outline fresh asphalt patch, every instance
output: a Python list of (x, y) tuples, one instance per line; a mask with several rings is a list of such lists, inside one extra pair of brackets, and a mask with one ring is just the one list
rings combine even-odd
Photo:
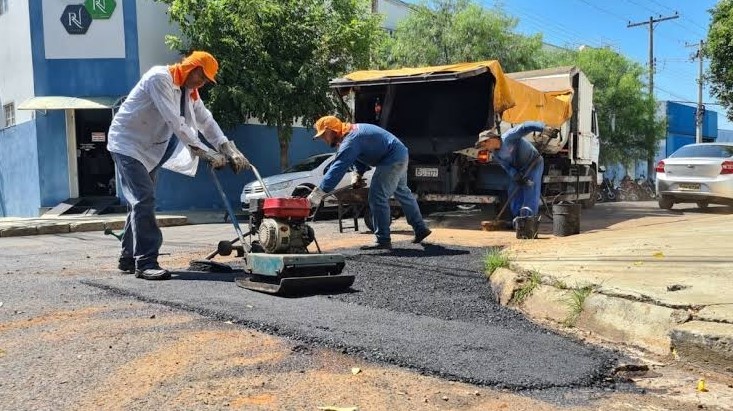
[(356, 280), (350, 291), (338, 294), (283, 298), (243, 289), (234, 285), (233, 279), (242, 273), (219, 273), (181, 272), (168, 281), (156, 282), (137, 279), (130, 275), (117, 275), (104, 279), (84, 280), (86, 284), (146, 301), (168, 305), (291, 339), (300, 343), (331, 348), (372, 361), (411, 368), (426, 374), (469, 383), (519, 390), (579, 387), (598, 387), (604, 385), (618, 360), (616, 353), (572, 340), (533, 324), (516, 312), (498, 305), (481, 270), (485, 249), (396, 243), (393, 251), (363, 252), (354, 249), (340, 250), (348, 258), (344, 273), (355, 274)]

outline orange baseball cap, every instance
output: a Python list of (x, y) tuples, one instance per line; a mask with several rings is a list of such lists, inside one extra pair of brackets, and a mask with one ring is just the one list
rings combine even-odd
[(216, 79), (215, 79), (219, 66), (218, 62), (210, 53), (202, 51), (195, 51), (183, 60), (182, 64), (185, 65), (201, 66), (206, 77), (212, 82), (216, 83)]
[(330, 130), (334, 131), (338, 133), (342, 133), (344, 125), (342, 121), (336, 117), (331, 115), (327, 116), (324, 116), (318, 119), (313, 127), (316, 129), (316, 133), (313, 138), (314, 140), (320, 137), (324, 134), (326, 130)]

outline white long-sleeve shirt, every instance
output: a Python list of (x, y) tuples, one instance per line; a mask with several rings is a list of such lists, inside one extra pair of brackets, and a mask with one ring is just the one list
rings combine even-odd
[(159, 164), (164, 155), (170, 138), (174, 133), (179, 139), (179, 143), (170, 159), (162, 167), (191, 176), (195, 175), (198, 163), (198, 157), (194, 156), (188, 146), (191, 145), (209, 150), (198, 137), (199, 130), (215, 149), (228, 140), (200, 98), (194, 102), (190, 95), (186, 96), (185, 117), (180, 115), (181, 88), (174, 84), (171, 74), (166, 66), (155, 66), (145, 73), (129, 94), (114, 117), (109, 132), (107, 149), (111, 152), (125, 155), (137, 159), (150, 171)]

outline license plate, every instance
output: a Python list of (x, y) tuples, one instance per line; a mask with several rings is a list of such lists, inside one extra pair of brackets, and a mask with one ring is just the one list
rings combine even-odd
[(690, 190), (699, 191), (701, 187), (699, 183), (680, 183), (679, 186), (680, 190)]
[(415, 171), (415, 175), (416, 177), (420, 177), (437, 178), (439, 175), (439, 169), (437, 168), (432, 168), (416, 167)]

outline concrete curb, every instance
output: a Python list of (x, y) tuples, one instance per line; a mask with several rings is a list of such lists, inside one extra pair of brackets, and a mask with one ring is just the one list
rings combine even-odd
[(520, 304), (516, 302), (517, 291), (528, 286), (529, 273), (517, 267), (497, 269), (489, 278), (490, 286), (498, 302), (503, 305), (514, 307), (534, 319), (551, 321), (563, 326), (570, 325), (592, 333), (610, 342), (632, 346), (663, 356), (674, 355), (683, 361), (721, 372), (733, 373), (733, 324), (717, 322), (701, 321), (699, 316), (693, 316), (692, 310), (670, 308), (648, 302), (636, 301), (631, 297), (625, 298), (619, 294), (605, 295), (602, 288), (589, 285), (587, 293), (577, 293), (578, 288), (570, 287), (549, 276), (543, 276), (540, 284), (536, 285)]
[[(80, 232), (103, 231), (106, 229), (117, 230), (123, 230), (125, 223), (125, 218), (112, 220), (85, 220), (61, 219), (57, 222), (52, 219), (44, 219), (40, 221), (36, 219), (29, 221), (25, 223), (21, 221), (5, 227), (0, 227), (0, 238), (12, 237), (57, 234), (61, 234), (73, 232)], [(162, 216), (157, 218), (159, 227), (168, 227), (185, 225), (189, 224), (186, 216)]]

